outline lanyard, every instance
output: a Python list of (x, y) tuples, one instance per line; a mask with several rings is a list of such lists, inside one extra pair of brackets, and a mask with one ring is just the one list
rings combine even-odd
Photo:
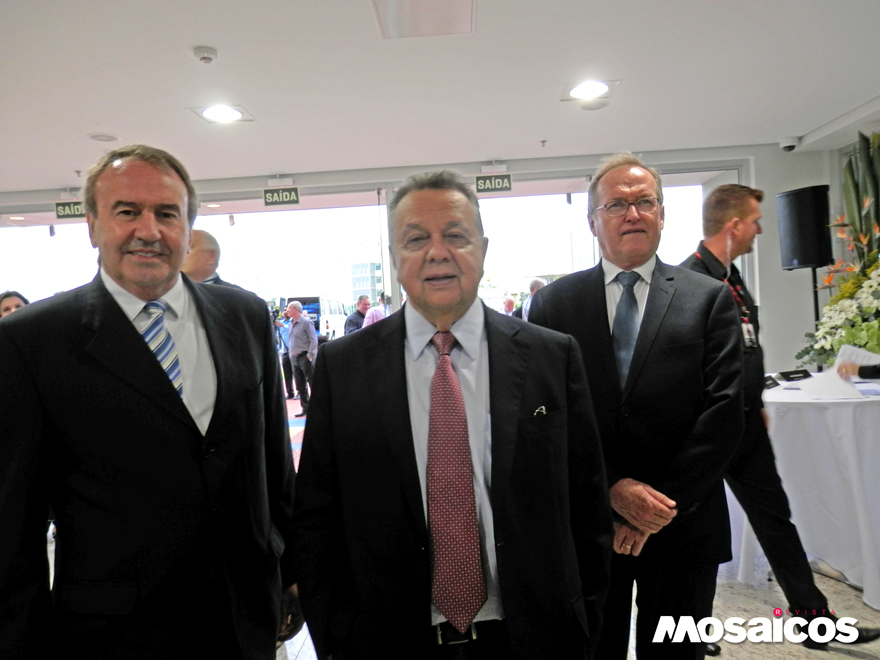
[[(740, 308), (742, 314), (741, 321), (744, 324), (749, 324), (750, 311), (744, 300), (740, 294), (742, 293), (742, 287), (738, 285), (734, 287), (728, 280), (726, 276), (722, 281), (728, 286), (737, 304)], [(695, 256), (702, 261), (702, 257), (698, 252), (694, 252)]]

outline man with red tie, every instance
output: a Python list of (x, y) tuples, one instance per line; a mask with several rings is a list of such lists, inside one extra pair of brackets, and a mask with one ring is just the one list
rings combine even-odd
[[(450, 171), (413, 176), (398, 191), (388, 210), (392, 257), (408, 299), (403, 312), (326, 346), (316, 369), (313, 398), (304, 443), (295, 510), (301, 598), (313, 640), (320, 658), (590, 658), (595, 645), (608, 577), (611, 522), (602, 456), (579, 349), (572, 338), (490, 311), (477, 297), (487, 245), (473, 191)], [(380, 423), (364, 428), (362, 420), (379, 412)], [(365, 392), (362, 375), (377, 385)]]

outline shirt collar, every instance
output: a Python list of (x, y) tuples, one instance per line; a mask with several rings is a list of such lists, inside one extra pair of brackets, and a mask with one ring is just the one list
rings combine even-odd
[[(650, 285), (656, 262), (656, 255), (653, 255), (648, 261), (632, 270), (634, 272), (636, 272)], [(624, 270), (607, 260), (602, 259), (602, 265), (606, 286), (610, 284), (617, 276), (617, 275)]]
[[(452, 325), (451, 331), (460, 346), (470, 359), (476, 359), (479, 353), (480, 344), (484, 330), (485, 316), (482, 302), (478, 296), (464, 316)], [(405, 304), (404, 309), (407, 342), (411, 359), (416, 362), (421, 356), (437, 330), (435, 326), (428, 321), (411, 304)]]
[[(113, 279), (102, 267), (100, 271), (100, 276), (105, 287), (123, 311), (129, 320), (133, 321), (143, 309), (146, 303), (126, 290)], [(173, 287), (159, 298), (167, 304), (167, 310), (175, 319), (180, 317), (184, 312), (187, 299), (187, 294), (182, 275), (178, 279)]]
[[(728, 278), (728, 270), (724, 265), (701, 241), (696, 252), (697, 256), (702, 260), (712, 276), (717, 279), (724, 280)], [(731, 264), (730, 273), (739, 273), (735, 265)]]

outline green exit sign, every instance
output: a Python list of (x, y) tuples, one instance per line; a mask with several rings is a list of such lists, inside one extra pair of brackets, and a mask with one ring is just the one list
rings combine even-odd
[(510, 174), (495, 174), (491, 175), (480, 175), (476, 176), (476, 193), (502, 192), (508, 192), (512, 190), (512, 180)]
[(85, 218), (86, 216), (83, 201), (72, 201), (68, 202), (55, 202), (55, 211), (57, 219), (79, 218)]
[(281, 188), (263, 189), (264, 206), (300, 204), (299, 192), (297, 187), (290, 187), (288, 188)]

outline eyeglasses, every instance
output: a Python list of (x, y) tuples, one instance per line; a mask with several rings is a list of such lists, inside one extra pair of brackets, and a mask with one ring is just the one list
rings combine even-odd
[(599, 207), (595, 210), (604, 209), (608, 216), (614, 218), (626, 215), (630, 206), (634, 206), (638, 213), (651, 214), (657, 211), (659, 207), (659, 200), (654, 197), (646, 197), (633, 202), (628, 202), (621, 200), (614, 201)]

